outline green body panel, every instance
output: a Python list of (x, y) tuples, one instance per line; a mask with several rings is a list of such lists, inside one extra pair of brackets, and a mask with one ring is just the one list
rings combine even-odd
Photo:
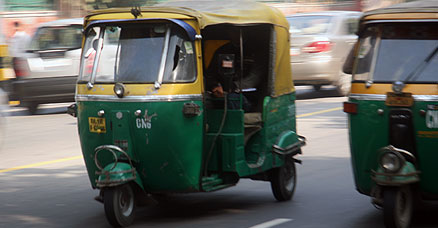
[[(283, 158), (276, 154), (272, 153), (272, 146), (278, 141), (281, 134), (286, 131), (296, 131), (295, 107), (295, 94), (287, 94), (276, 98), (268, 97), (264, 99), (262, 118), (263, 122), (263, 127), (249, 139), (245, 145), (244, 135), (243, 118), (244, 114), (242, 110), (228, 110), (226, 120), (221, 133), (216, 139), (215, 146), (209, 155), (211, 146), (219, 130), (223, 115), (223, 110), (219, 109), (206, 110), (206, 120), (208, 127), (208, 131), (206, 135), (205, 151), (206, 157), (210, 158), (207, 163), (209, 173), (222, 173), (222, 178), (228, 174), (233, 175), (237, 174), (240, 177), (246, 177), (283, 165)], [(297, 141), (289, 140), (291, 144)]]
[[(97, 170), (94, 160), (94, 149), (101, 145), (117, 145), (126, 151), (131, 158), (137, 172), (141, 178), (144, 189), (149, 192), (191, 192), (200, 190), (203, 132), (203, 114), (193, 117), (185, 117), (182, 112), (184, 103), (193, 102), (202, 107), (202, 101), (149, 102), (103, 102), (86, 101), (77, 103), (78, 107), (78, 119), (79, 133), (84, 157), (92, 186), (96, 187), (95, 181), (98, 177), (94, 174)], [(88, 117), (98, 117), (97, 113), (101, 110), (105, 110), (106, 133), (98, 133), (90, 132), (89, 128)], [(111, 162), (110, 152), (98, 159), (104, 166)], [(140, 117), (134, 115), (135, 110), (142, 110)], [(147, 110), (147, 118), (145, 118), (145, 110)]]
[[(412, 163), (408, 162), (406, 162), (401, 169), (401, 170), (394, 175), (376, 175), (374, 181), (375, 179), (376, 184), (384, 186), (398, 186), (410, 183), (414, 183), (419, 181), (419, 177), (416, 175), (410, 175), (408, 174), (413, 174), (417, 171), (415, 167)], [(385, 173), (385, 171), (379, 165), (377, 172), (378, 173)]]
[[(132, 172), (133, 168), (130, 164), (126, 163), (119, 162), (118, 164), (112, 163), (108, 164), (103, 170), (102, 175), (101, 173), (98, 177), (98, 187), (115, 186), (120, 185), (128, 182), (132, 180), (136, 180), (134, 181), (143, 189), (143, 185), (141, 179), (136, 171)], [(104, 183), (108, 181), (112, 181), (109, 183)]]
[[(240, 177), (250, 177), (273, 168), (283, 165), (283, 156), (272, 152), (272, 146), (278, 142), (285, 147), (298, 141), (296, 134), (295, 103), (295, 94), (289, 94), (274, 98), (266, 96), (263, 103), (262, 128), (245, 143), (243, 110), (227, 110), (227, 116), (221, 134), (217, 135), (223, 116), (223, 109), (205, 109), (201, 101), (155, 102), (107, 102), (87, 101), (77, 102), (78, 108), (78, 125), (82, 149), (90, 180), (93, 187), (98, 187), (95, 181), (99, 178), (106, 178), (105, 174), (99, 177), (96, 173), (97, 169), (94, 159), (96, 147), (103, 145), (115, 145), (123, 149), (131, 159), (137, 175), (137, 182), (145, 191), (153, 193), (164, 192), (182, 192), (211, 191), (227, 187), (236, 184)], [(92, 132), (89, 126), (89, 117), (98, 117), (99, 110), (104, 110), (105, 126), (100, 133)], [(200, 106), (201, 114), (194, 117), (187, 117), (182, 114), (183, 105), (188, 102), (193, 102)], [(98, 154), (98, 160), (102, 167), (111, 168), (114, 161), (112, 153), (108, 152)], [(127, 174), (120, 175), (111, 175), (111, 179), (125, 178)], [(119, 161), (129, 166), (122, 156), (118, 154)], [(139, 117), (134, 114), (137, 109), (143, 111)]]
[[(369, 195), (375, 183), (371, 178), (371, 170), (378, 170), (378, 149), (389, 144), (389, 115), (390, 107), (386, 106), (384, 101), (357, 100), (350, 98), (348, 101), (358, 103), (358, 114), (348, 114), (350, 136), (351, 158), (355, 181), (358, 191), (364, 194)], [(413, 118), (414, 134), (416, 143), (417, 155), (416, 155), (418, 171), (420, 171), (420, 187), (421, 191), (429, 194), (438, 194), (438, 183), (436, 178), (438, 174), (438, 167), (436, 163), (438, 160), (438, 155), (437, 151), (438, 145), (438, 123), (434, 128), (429, 128), (426, 123), (428, 117), (430, 122), (434, 122), (434, 118), (427, 115), (421, 114), (423, 110), (427, 111), (431, 105), (438, 105), (438, 101), (420, 101), (416, 100), (411, 108)], [(380, 116), (376, 110), (381, 109), (385, 112)], [(436, 120), (438, 122), (438, 114)]]

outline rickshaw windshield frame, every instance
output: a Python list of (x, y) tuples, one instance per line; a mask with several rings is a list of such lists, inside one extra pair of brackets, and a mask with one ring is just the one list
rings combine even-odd
[(434, 51), (438, 46), (438, 33), (431, 29), (438, 24), (438, 20), (425, 19), (427, 20), (380, 20), (365, 22), (360, 34), (358, 53), (357, 51), (353, 77), (353, 81), (363, 81), (383, 83), (391, 83), (395, 81), (401, 81), (409, 83), (437, 83), (438, 80), (433, 76), (433, 72), (438, 71), (438, 59)]
[[(81, 58), (81, 68), (78, 83), (88, 83), (90, 89), (96, 82), (105, 84), (119, 82), (126, 83), (149, 83), (154, 83), (159, 88), (162, 83), (189, 83), (195, 81), (197, 76), (196, 57), (196, 51), (194, 41), (196, 37), (196, 30), (184, 21), (173, 19), (139, 19), (137, 20), (106, 20), (94, 21), (87, 25), (84, 31), (85, 36), (84, 49)], [(131, 66), (125, 69), (131, 69), (136, 68), (130, 72), (136, 75), (120, 78), (118, 71), (122, 62)], [(96, 75), (96, 71), (105, 71), (109, 75), (104, 79)], [(144, 63), (140, 62), (137, 64), (128, 62), (133, 62), (145, 59), (150, 67), (145, 67)], [(143, 69), (153, 69), (151, 72), (138, 73)], [(113, 59), (110, 61), (102, 62), (109, 58)], [(101, 64), (106, 67), (97, 67)], [(143, 31), (137, 28), (143, 28)], [(142, 77), (147, 74), (146, 78)], [(129, 60), (125, 59), (129, 56)], [(100, 56), (104, 53), (103, 57)], [(115, 68), (111, 70), (109, 68)]]

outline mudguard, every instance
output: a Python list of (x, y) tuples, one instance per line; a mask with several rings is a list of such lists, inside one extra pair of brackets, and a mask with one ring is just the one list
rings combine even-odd
[(419, 181), (419, 173), (420, 173), (415, 167), (413, 163), (406, 161), (403, 167), (396, 173), (390, 173), (386, 172), (379, 166), (380, 167), (376, 171), (372, 171), (372, 178), (376, 183), (377, 185), (386, 186), (399, 186), (414, 183)]
[(118, 163), (113, 162), (105, 166), (100, 172), (95, 173), (99, 175), (96, 181), (96, 186), (100, 188), (105, 187), (111, 187), (121, 185), (126, 183), (132, 181), (136, 182), (140, 188), (144, 190), (143, 184), (137, 172), (134, 167), (127, 163), (121, 162), (116, 162)]
[(305, 137), (297, 135), (294, 131), (287, 130), (287, 131), (282, 132), (277, 139), (276, 144), (273, 145), (273, 151), (278, 154), (283, 155), (291, 155), (293, 156), (301, 152), (300, 148), (306, 144), (306, 140)]

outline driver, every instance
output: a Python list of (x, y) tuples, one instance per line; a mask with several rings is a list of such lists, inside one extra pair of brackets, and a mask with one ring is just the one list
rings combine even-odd
[[(227, 36), (230, 38), (230, 42), (222, 46), (216, 51), (209, 67), (206, 71), (207, 85), (207, 89), (216, 97), (224, 97), (224, 93), (228, 93), (228, 109), (240, 109), (240, 104), (239, 99), (241, 90), (256, 88), (260, 85), (262, 79), (263, 69), (263, 65), (257, 56), (244, 56), (244, 66), (242, 79), (240, 79), (241, 75), (240, 68), (241, 61), (240, 56), (240, 33), (238, 29), (230, 29)], [(248, 113), (251, 109), (252, 105), (248, 99), (243, 95), (243, 110)], [(229, 76), (220, 73), (225, 70), (219, 68), (230, 68), (234, 68), (231, 71), (233, 75)], [(222, 59), (221, 56), (227, 56), (231, 59)]]

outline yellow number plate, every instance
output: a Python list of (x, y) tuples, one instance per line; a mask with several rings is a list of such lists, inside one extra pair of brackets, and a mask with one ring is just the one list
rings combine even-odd
[(94, 117), (90, 117), (88, 118), (89, 124), (89, 130), (90, 132), (99, 133), (106, 133), (106, 131), (105, 118)]
[(387, 97), (385, 103), (388, 106), (410, 107), (413, 105), (414, 101), (414, 100), (411, 93), (407, 93), (397, 94), (392, 92), (388, 92), (387, 95)]

